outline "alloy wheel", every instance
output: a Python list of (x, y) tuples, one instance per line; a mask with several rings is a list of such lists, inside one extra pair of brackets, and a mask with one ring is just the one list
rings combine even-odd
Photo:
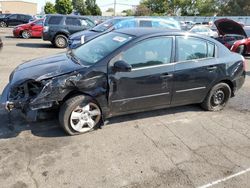
[(72, 112), (70, 116), (70, 124), (73, 130), (82, 133), (86, 132), (94, 128), (96, 124), (100, 121), (101, 117), (101, 112), (98, 106), (98, 105), (95, 104), (91, 102), (86, 105), (82, 107), (81, 106), (77, 106)]

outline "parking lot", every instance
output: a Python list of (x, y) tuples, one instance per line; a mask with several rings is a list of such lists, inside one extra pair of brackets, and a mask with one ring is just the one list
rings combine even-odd
[[(79, 188), (94, 187), (129, 187), (133, 188), (160, 187), (240, 187), (244, 188), (249, 187), (250, 181), (250, 71), (248, 71), (245, 83), (243, 87), (229, 103), (225, 110), (218, 112), (205, 112), (197, 105), (192, 105), (130, 115), (109, 119), (106, 125), (96, 131), (77, 136), (67, 136), (60, 128), (56, 118), (35, 123), (27, 123), (17, 111), (13, 112), (12, 125), (10, 126), (8, 115), (2, 107), (0, 111), (0, 187), (24, 188), (29, 187), (75, 187)], [(8, 81), (9, 75), (16, 66), (28, 60), (66, 51), (62, 49), (55, 49), (49, 42), (45, 42), (40, 39), (17, 39), (12, 37), (12, 28), (0, 29), (0, 36), (3, 40), (4, 46), (0, 53), (0, 94)], [(248, 61), (248, 70), (250, 69), (250, 57), (246, 57)]]

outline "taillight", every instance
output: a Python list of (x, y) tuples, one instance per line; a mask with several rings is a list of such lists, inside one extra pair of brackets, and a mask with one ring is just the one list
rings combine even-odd
[(243, 60), (243, 70), (246, 71), (247, 66), (247, 62), (245, 58), (243, 57), (242, 56)]
[(44, 26), (43, 28), (43, 32), (48, 32), (49, 28), (49, 26)]

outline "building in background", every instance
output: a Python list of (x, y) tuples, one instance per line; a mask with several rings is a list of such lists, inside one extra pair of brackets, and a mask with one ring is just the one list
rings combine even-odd
[(37, 3), (30, 2), (26, 0), (0, 0), (0, 13), (4, 14), (5, 13), (15, 13), (28, 14), (33, 15), (37, 14)]

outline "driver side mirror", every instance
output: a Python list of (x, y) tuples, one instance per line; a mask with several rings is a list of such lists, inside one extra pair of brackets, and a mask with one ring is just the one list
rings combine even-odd
[(116, 72), (131, 72), (132, 68), (132, 66), (124, 61), (123, 60), (119, 60), (115, 62), (113, 67), (113, 71)]

